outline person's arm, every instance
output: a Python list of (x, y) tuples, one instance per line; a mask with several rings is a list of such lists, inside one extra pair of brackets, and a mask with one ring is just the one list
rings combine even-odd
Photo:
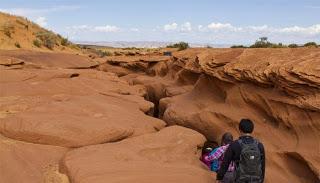
[(224, 151), (223, 147), (220, 147), (217, 149), (212, 153), (211, 153), (207, 156), (205, 156), (205, 160), (208, 161), (212, 161), (220, 158), (220, 157), (224, 152)]
[(233, 156), (233, 150), (232, 150), (233, 148), (232, 143), (227, 150), (224, 155), (223, 161), (219, 170), (217, 174), (217, 180), (222, 180), (224, 176), (228, 169), (228, 168)]
[(261, 155), (261, 162), (262, 176), (262, 183), (264, 182), (265, 172), (265, 152), (264, 147), (262, 143), (260, 143), (259, 146), (260, 151)]

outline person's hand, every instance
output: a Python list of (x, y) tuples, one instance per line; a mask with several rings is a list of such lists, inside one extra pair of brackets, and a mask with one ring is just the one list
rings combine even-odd
[(222, 183), (222, 181), (220, 180), (216, 180), (216, 183)]

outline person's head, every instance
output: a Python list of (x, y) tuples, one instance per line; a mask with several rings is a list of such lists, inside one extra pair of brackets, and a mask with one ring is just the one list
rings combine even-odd
[(254, 125), (252, 121), (249, 119), (241, 119), (240, 123), (239, 124), (239, 129), (241, 133), (246, 134), (250, 134), (252, 133), (254, 129)]
[(202, 155), (209, 153), (214, 149), (219, 146), (218, 145), (216, 142), (212, 141), (206, 141), (203, 146), (202, 151)]
[(233, 137), (231, 133), (227, 132), (223, 134), (221, 141), (221, 145), (225, 145), (229, 144), (233, 142)]

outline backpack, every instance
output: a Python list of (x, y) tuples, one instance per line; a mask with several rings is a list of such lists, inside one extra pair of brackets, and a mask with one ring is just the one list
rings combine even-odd
[(253, 143), (246, 144), (240, 139), (238, 141), (241, 147), (240, 160), (238, 165), (236, 169), (236, 182), (243, 183), (260, 183), (262, 179), (261, 158), (261, 154), (260, 150), (258, 146), (259, 143), (255, 138)]
[[(217, 172), (219, 169), (219, 161), (220, 160), (216, 159), (212, 161), (211, 164), (211, 171)], [(218, 150), (218, 147), (214, 149), (214, 150), (209, 154), (214, 153)]]

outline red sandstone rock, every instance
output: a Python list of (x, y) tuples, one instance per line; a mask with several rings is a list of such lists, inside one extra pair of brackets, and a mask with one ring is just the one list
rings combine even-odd
[[(229, 131), (238, 136), (238, 123), (241, 118), (251, 118), (255, 123), (255, 135), (264, 143), (267, 150), (273, 156), (268, 156), (267, 163), (267, 182), (274, 182), (285, 180), (292, 182), (314, 182), (320, 179), (319, 159), (320, 137), (320, 107), (319, 103), (320, 89), (320, 49), (214, 49), (201, 52), (197, 50), (188, 50), (175, 55), (177, 62), (183, 70), (202, 74), (196, 83), (193, 90), (160, 103), (164, 112), (163, 119), (169, 124), (182, 125), (196, 130), (204, 134), (210, 139), (217, 141), (225, 131)], [(293, 168), (292, 165), (305, 167), (300, 170)], [(300, 156), (288, 156), (288, 152)], [(309, 176), (301, 176), (304, 174)]]
[(78, 55), (73, 54), (61, 53), (56, 53), (40, 52), (24, 50), (0, 50), (0, 55), (3, 57), (10, 57), (13, 59), (22, 61), (26, 63), (30, 63), (41, 66), (46, 67), (67, 68), (88, 68), (93, 67), (97, 65), (97, 63), (86, 58)]
[(206, 182), (211, 183), (214, 178), (204, 165), (200, 163), (199, 158), (198, 147), (202, 145), (205, 140), (202, 135), (192, 130), (176, 126), (166, 128), (156, 133), (148, 134), (114, 143), (91, 146), (77, 149), (70, 152), (66, 155), (63, 161), (64, 169), (72, 182), (76, 183), (80, 182), (87, 183), (95, 182), (96, 183), (107, 181), (111, 183), (116, 182), (130, 182), (135, 183), (148, 182), (161, 183), (165, 182), (169, 183), (184, 182), (189, 183)]
[[(296, 49), (190, 49), (173, 53), (172, 61), (152, 56), (142, 57), (134, 56), (112, 59), (106, 69), (101, 64), (100, 69), (109, 72), (100, 72), (95, 70), (63, 69), (57, 68), (92, 68), (92, 61), (85, 60), (75, 63), (77, 59), (64, 60), (62, 56), (51, 55), (43, 61), (38, 60), (46, 54), (32, 53), (29, 58), (27, 52), (17, 53), (0, 51), (3, 57), (23, 60), (24, 64), (12, 62), (0, 66), (0, 133), (12, 138), (35, 143), (52, 144), (70, 147), (87, 146), (70, 152), (64, 160), (63, 166), (72, 181), (97, 182), (113, 181), (130, 182), (150, 182), (151, 178), (160, 182), (211, 182), (215, 179), (199, 165), (198, 156), (189, 154), (204, 141), (198, 139), (199, 134), (177, 127), (165, 129), (155, 133), (164, 126), (162, 121), (145, 115), (155, 114), (171, 125), (179, 125), (194, 129), (213, 141), (219, 141), (222, 133), (229, 131), (238, 136), (237, 126), (240, 118), (249, 118), (255, 121), (255, 135), (264, 143), (267, 153), (267, 182), (317, 182), (320, 178), (319, 145), (320, 103), (320, 49), (312, 48), (300, 48)], [(97, 144), (124, 139), (120, 142), (99, 145), (85, 146), (91, 144)], [(181, 139), (186, 144), (193, 144), (187, 147), (177, 144)], [(11, 148), (0, 144), (5, 150)], [(145, 72), (156, 77), (146, 76)], [(129, 149), (128, 153), (118, 154)], [(142, 98), (152, 100), (153, 104)], [(160, 162), (156, 161), (160, 154)], [(185, 136), (180, 134), (195, 134)], [(15, 158), (9, 159), (13, 163)]]
[(34, 106), (27, 106), (30, 108), (0, 120), (0, 132), (4, 135), (11, 138), (35, 143), (55, 145), (67, 147), (77, 147), (82, 146), (117, 141), (132, 136), (153, 132), (163, 127), (163, 121), (145, 115), (138, 107), (136, 103), (116, 97), (100, 95), (94, 95), (90, 96), (53, 96), (53, 99), (43, 98), (27, 98), (28, 102), (31, 103), (36, 99), (38, 103)]
[(66, 175), (59, 173), (58, 168), (60, 160), (64, 155), (67, 151), (67, 149), (62, 147), (35, 144), (12, 140), (4, 137), (0, 135), (0, 178), (1, 182), (6, 183), (41, 183), (45, 182), (60, 183), (69, 183), (68, 178)]

